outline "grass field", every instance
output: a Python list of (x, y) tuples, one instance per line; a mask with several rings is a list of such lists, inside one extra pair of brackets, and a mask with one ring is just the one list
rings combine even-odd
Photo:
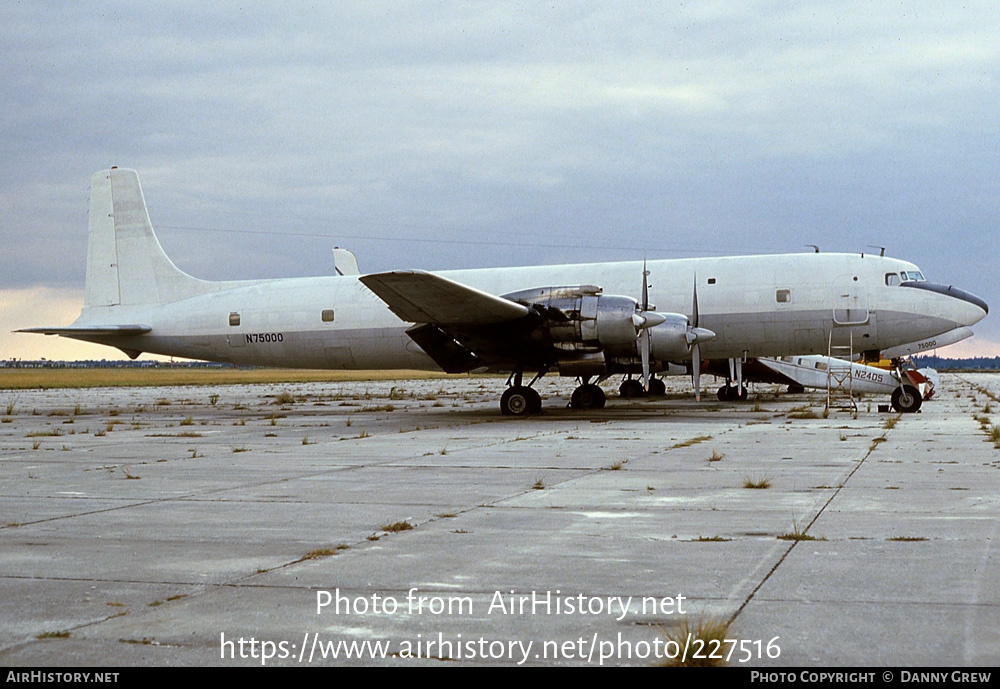
[(277, 369), (201, 369), (195, 368), (103, 369), (52, 368), (48, 369), (0, 369), (0, 389), (12, 390), (29, 389), (196, 385), (201, 386), (259, 383), (324, 382), (379, 380), (403, 380), (445, 378), (448, 374), (423, 371), (352, 371)]

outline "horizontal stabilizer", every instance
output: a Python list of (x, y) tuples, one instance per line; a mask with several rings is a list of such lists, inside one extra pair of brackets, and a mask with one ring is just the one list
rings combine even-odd
[(152, 327), (144, 325), (134, 324), (130, 325), (99, 325), (75, 327), (71, 326), (57, 327), (40, 327), (21, 329), (13, 332), (29, 333), (49, 335), (58, 335), (68, 337), (86, 337), (119, 336), (141, 335), (150, 332)]
[(420, 271), (394, 271), (363, 276), (359, 279), (387, 304), (392, 312), (405, 321), (415, 323), (430, 323), (442, 325), (490, 325), (518, 319), (528, 315), (531, 311), (528, 307), (431, 273)]

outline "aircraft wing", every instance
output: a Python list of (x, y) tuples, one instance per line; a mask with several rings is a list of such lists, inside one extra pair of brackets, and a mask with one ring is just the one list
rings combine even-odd
[(391, 311), (401, 319), (416, 324), (405, 332), (445, 371), (451, 373), (464, 372), (508, 361), (532, 361), (540, 355), (525, 339), (525, 334), (535, 327), (537, 314), (529, 307), (434, 274), (421, 271), (394, 271), (363, 276), (359, 279), (389, 306)]
[(428, 323), (443, 326), (459, 326), (463, 327), (493, 325), (522, 318), (532, 312), (528, 307), (433, 274), (416, 270), (410, 271), (396, 271), (362, 276), (360, 280), (389, 306), (390, 310), (402, 320), (413, 323)]

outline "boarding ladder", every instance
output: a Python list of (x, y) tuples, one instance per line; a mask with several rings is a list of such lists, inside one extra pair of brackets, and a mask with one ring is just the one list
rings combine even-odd
[(826, 411), (832, 408), (857, 412), (857, 406), (853, 393), (853, 370), (852, 365), (854, 360), (853, 333), (849, 331), (848, 344), (838, 345), (833, 344), (834, 330), (831, 330), (828, 342), (827, 367), (827, 394)]

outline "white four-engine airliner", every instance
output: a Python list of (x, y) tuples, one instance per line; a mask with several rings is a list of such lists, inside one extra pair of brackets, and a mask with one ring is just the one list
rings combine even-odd
[[(989, 312), (984, 300), (954, 287), (928, 282), (913, 263), (869, 254), (793, 254), (521, 267), (429, 272), (409, 270), (362, 275), (235, 281), (203, 281), (183, 273), (167, 258), (154, 234), (135, 171), (113, 168), (92, 175), (85, 305), (79, 318), (70, 326), (29, 328), (20, 332), (51, 334), (117, 347), (133, 358), (144, 352), (245, 365), (323, 369), (430, 369), (454, 373), (484, 370), (511, 372), (500, 405), (504, 415), (539, 413), (542, 401), (531, 385), (549, 371), (582, 380), (570, 399), (574, 408), (602, 408), (606, 398), (595, 381), (617, 374), (642, 374), (644, 382), (673, 362), (690, 365), (697, 393), (701, 360), (828, 353), (830, 346), (851, 343), (856, 351), (874, 352), (975, 324)], [(537, 374), (525, 385), (525, 372)]]

